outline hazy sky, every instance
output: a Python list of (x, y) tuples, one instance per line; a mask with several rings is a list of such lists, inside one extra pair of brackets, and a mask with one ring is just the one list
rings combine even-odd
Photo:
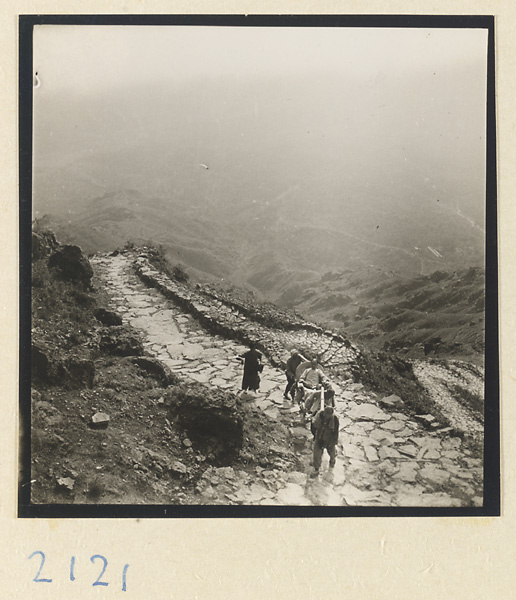
[(72, 89), (78, 91), (93, 91), (129, 83), (171, 81), (227, 76), (236, 77), (255, 77), (275, 75), (286, 77), (325, 71), (340, 76), (374, 77), (381, 73), (394, 76), (415, 71), (439, 70), (473, 64), (481, 71), (485, 69), (487, 34), (486, 30), (462, 29), (292, 28), (144, 26), (63, 26), (41, 25), (34, 28), (34, 69), (39, 72), (43, 90)]
[[(169, 26), (39, 26), (34, 27), (34, 68), (41, 84), (34, 90), (34, 152), (36, 173), (34, 201), (62, 196), (70, 203), (81, 201), (85, 196), (137, 185), (181, 192), (186, 198), (200, 195), (198, 163), (214, 165), (205, 197), (221, 197), (249, 195), (250, 190), (265, 202), (297, 184), (306, 198), (342, 202), (354, 197), (417, 198), (459, 204), (481, 222), (485, 196), (485, 140), (487, 33), (486, 29), (284, 28)], [(76, 185), (80, 178), (89, 184), (88, 189)], [(76, 167), (55, 171), (73, 163)]]

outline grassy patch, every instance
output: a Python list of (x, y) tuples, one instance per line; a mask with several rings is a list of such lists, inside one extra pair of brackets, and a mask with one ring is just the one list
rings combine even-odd
[[(92, 310), (96, 305), (96, 300), (92, 294), (78, 288), (74, 283), (62, 281), (48, 268), (46, 260), (42, 259), (33, 263), (32, 278), (32, 313), (34, 322), (48, 323), (56, 320), (74, 325), (78, 328), (88, 327), (92, 317)], [(64, 327), (69, 333), (73, 333), (74, 327)]]
[(448, 384), (448, 388), (455, 399), (466, 408), (474, 412), (483, 420), (484, 410), (484, 402), (482, 398), (463, 387), (455, 384)]
[(146, 251), (149, 262), (159, 271), (172, 279), (186, 284), (189, 280), (189, 276), (185, 268), (182, 264), (171, 265), (166, 256), (166, 249), (161, 245), (157, 245), (147, 244)]

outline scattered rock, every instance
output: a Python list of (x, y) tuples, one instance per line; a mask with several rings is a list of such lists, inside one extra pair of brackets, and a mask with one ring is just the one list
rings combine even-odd
[(185, 475), (188, 473), (188, 469), (182, 462), (178, 461), (173, 461), (169, 466), (169, 471), (175, 474), (180, 475)]
[(229, 467), (220, 467), (215, 469), (215, 471), (220, 478), (224, 481), (226, 482), (230, 481), (234, 481), (237, 477), (235, 472), (233, 468), (228, 466)]
[[(339, 415), (339, 427), (340, 431), (346, 430), (353, 422), (353, 421), (346, 416)], [(372, 424), (371, 424), (371, 425), (375, 426)]]
[(110, 418), (106, 413), (100, 412), (96, 412), (93, 416), (90, 423), (90, 427), (96, 429), (105, 429), (109, 426)]
[(417, 456), (417, 460), (438, 460), (441, 456), (439, 451), (434, 447), (424, 446), (419, 452)]
[(391, 408), (398, 408), (402, 406), (404, 404), (402, 399), (398, 396), (393, 394), (389, 396), (385, 397), (380, 400), (380, 404), (386, 407)]
[(361, 383), (353, 383), (349, 385), (348, 386), (349, 390), (356, 392), (360, 391), (364, 389), (364, 385)]
[(69, 477), (65, 477), (63, 478), (58, 478), (57, 481), (57, 486), (63, 491), (72, 492), (76, 481)]
[(208, 383), (210, 380), (211, 375), (208, 373), (190, 373), (188, 376), (199, 383)]
[(218, 387), (225, 388), (233, 387), (233, 384), (229, 383), (224, 379), (219, 377), (215, 377), (211, 382), (211, 384)]

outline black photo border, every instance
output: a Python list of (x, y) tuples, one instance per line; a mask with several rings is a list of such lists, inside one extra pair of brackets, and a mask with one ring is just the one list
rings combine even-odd
[[(495, 85), (495, 18), (488, 15), (194, 15), (84, 15), (19, 15), (19, 313), (19, 408), (20, 420), (18, 510), (18, 518), (171, 518), (358, 517), (466, 517), (499, 516), (501, 512), (500, 491), (500, 432), (498, 287), (496, 129)], [(262, 27), (346, 27), (486, 29), (488, 33), (486, 169), (485, 301), (485, 351), (484, 476), (483, 507), (336, 507), (208, 505), (196, 506), (168, 505), (54, 504), (32, 504), (30, 498), (31, 472), (31, 272), (33, 61), (33, 31), (35, 25), (90, 25)]]

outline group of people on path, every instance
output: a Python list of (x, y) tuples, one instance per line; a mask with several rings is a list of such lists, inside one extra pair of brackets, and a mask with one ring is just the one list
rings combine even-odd
[[(297, 350), (293, 349), (287, 362), (285, 371), (287, 382), (284, 393), (284, 398), (297, 403), (305, 419), (311, 420), (311, 431), (314, 437), (313, 448), (313, 464), (314, 470), (310, 476), (316, 477), (319, 473), (325, 448), (330, 458), (330, 469), (334, 467), (336, 459), (336, 447), (338, 442), (339, 428), (339, 420), (335, 413), (335, 393), (329, 379), (320, 368), (317, 359), (313, 358), (300, 375), (298, 369), (304, 363), (308, 363), (307, 359)], [(260, 374), (263, 370), (262, 355), (257, 349), (255, 345), (251, 345), (249, 350), (240, 357), (244, 362), (244, 370), (241, 390), (257, 392), (260, 384)]]

